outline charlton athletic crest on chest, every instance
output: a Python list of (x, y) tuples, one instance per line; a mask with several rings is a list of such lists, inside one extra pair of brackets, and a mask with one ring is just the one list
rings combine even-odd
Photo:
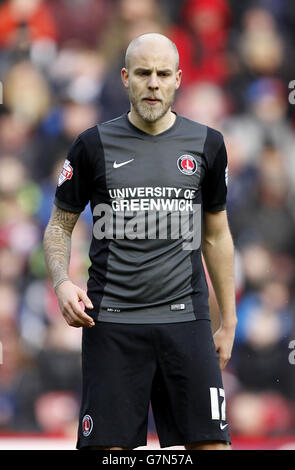
[(190, 175), (194, 174), (197, 170), (197, 162), (193, 156), (186, 154), (181, 156), (180, 156), (177, 161), (177, 166), (180, 171), (184, 174), (186, 175)]

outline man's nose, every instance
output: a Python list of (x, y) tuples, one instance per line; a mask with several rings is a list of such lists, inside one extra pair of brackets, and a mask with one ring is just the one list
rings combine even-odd
[(148, 84), (148, 88), (151, 89), (157, 89), (159, 87), (158, 80), (156, 73), (152, 73), (149, 78)]

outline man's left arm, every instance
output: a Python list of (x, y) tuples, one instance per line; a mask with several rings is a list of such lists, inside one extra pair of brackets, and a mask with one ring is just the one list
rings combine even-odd
[(234, 268), (234, 246), (228, 223), (227, 214), (226, 210), (215, 212), (203, 212), (203, 227), (202, 250), (203, 255), (206, 265), (214, 290), (220, 311), (221, 320), (219, 329), (215, 333), (213, 337), (217, 352), (219, 355), (221, 369), (224, 369), (230, 358), (234, 340), (237, 321), (235, 299)]

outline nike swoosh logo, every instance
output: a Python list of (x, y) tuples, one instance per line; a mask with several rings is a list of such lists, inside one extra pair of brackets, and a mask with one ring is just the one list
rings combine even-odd
[(115, 161), (113, 164), (113, 168), (118, 168), (131, 162), (135, 159), (134, 158), (130, 160), (124, 162), (118, 163)]
[(228, 424), (222, 425), (220, 422), (220, 429), (223, 430), (228, 426)]

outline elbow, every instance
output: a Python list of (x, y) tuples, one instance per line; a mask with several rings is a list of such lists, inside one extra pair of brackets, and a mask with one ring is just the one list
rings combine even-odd
[(44, 245), (44, 244), (48, 239), (50, 236), (50, 221), (45, 228), (43, 235), (43, 247)]
[(207, 236), (205, 235), (202, 240), (202, 250), (205, 250), (204, 251), (220, 247), (221, 248), (226, 247), (233, 250), (234, 249), (233, 240), (230, 232), (228, 231), (223, 231), (213, 236)]

